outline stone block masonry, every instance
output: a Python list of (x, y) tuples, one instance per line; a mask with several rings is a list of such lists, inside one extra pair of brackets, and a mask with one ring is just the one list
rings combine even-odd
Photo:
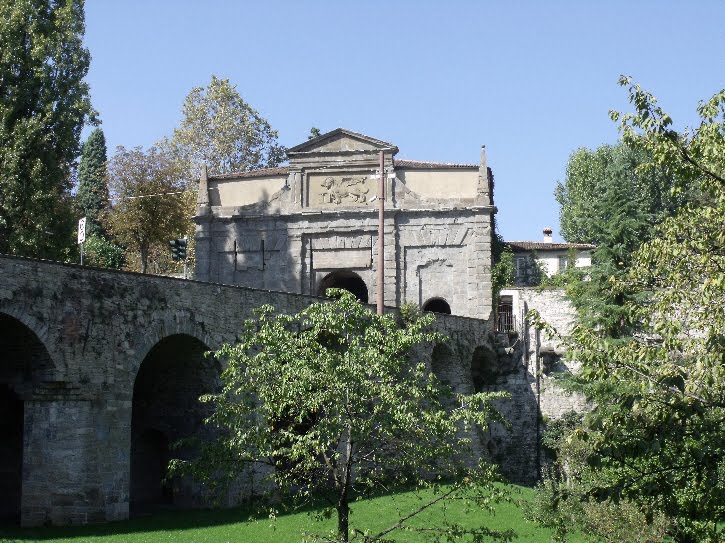
[[(497, 372), (492, 376), (494, 387), (509, 391), (515, 400), (503, 408), (502, 412), (512, 425), (512, 431), (516, 438), (512, 441), (507, 439), (508, 432), (499, 427), (493, 426), (491, 438), (493, 458), (516, 466), (529, 466), (529, 470), (522, 468), (521, 473), (529, 471), (539, 472), (544, 461), (540, 449), (540, 438), (545, 429), (547, 420), (560, 418), (569, 411), (584, 412), (591, 408), (583, 395), (566, 391), (558, 382), (558, 378), (567, 373), (577, 373), (581, 367), (574, 361), (564, 360), (565, 347), (546, 338), (526, 321), (525, 316), (529, 310), (534, 309), (563, 336), (570, 334), (576, 319), (576, 310), (561, 289), (520, 288), (502, 289), (501, 298), (507, 297), (511, 303), (516, 329), (512, 334), (498, 334), (497, 339)], [(508, 346), (514, 346), (510, 355), (503, 349)]]
[[(348, 285), (364, 301), (375, 300), (380, 289), (384, 290), (386, 306), (413, 303), (423, 307), (432, 302), (456, 315), (488, 319), (491, 312), (491, 227), (493, 214), (492, 177), (483, 153), (478, 164), (451, 164), (397, 160), (395, 145), (339, 128), (288, 150), (289, 167), (208, 176), (204, 173), (199, 183), (196, 223), (196, 279), (313, 295), (323, 294), (326, 287)], [(384, 152), (386, 175), (383, 262), (379, 262), (377, 184), (380, 152)], [(378, 284), (377, 270), (384, 264), (383, 285)]]
[[(206, 365), (200, 354), (235, 340), (243, 320), (251, 316), (252, 309), (268, 303), (285, 312), (297, 312), (319, 297), (89, 268), (0, 255), (0, 405), (17, 414), (0, 425), (0, 458), (16, 459), (0, 472), (0, 487), (9, 491), (0, 496), (0, 514), (28, 526), (94, 523), (128, 518), (130, 513), (163, 507), (203, 505), (203, 495), (191, 485), (170, 487), (162, 483), (162, 469), (169, 456), (169, 443), (190, 434), (203, 434), (201, 420), (205, 414), (195, 397), (216, 387), (220, 368)], [(475, 389), (473, 370), (479, 358), (497, 364), (492, 332), (487, 321), (441, 314), (435, 325), (452, 338), (448, 345), (428, 354), (432, 367), (458, 391), (469, 392)], [(531, 461), (522, 459), (501, 457), (504, 472), (517, 480), (533, 481), (537, 475)], [(521, 406), (531, 400), (525, 395), (501, 406), (508, 412), (533, 420), (533, 410)], [(497, 436), (504, 450), (515, 451), (522, 436), (515, 431)], [(476, 450), (489, 455), (491, 436), (477, 436)], [(251, 476), (238, 498), (251, 497), (259, 481)]]

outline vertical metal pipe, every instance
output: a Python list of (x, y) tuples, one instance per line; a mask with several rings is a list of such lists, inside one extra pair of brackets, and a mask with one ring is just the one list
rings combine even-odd
[(384, 205), (385, 197), (384, 174), (384, 151), (380, 151), (379, 158), (378, 200), (379, 204), (378, 248), (377, 287), (377, 314), (382, 316), (384, 304)]

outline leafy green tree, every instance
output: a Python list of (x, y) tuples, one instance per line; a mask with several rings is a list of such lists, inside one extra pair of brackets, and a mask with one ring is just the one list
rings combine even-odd
[(137, 258), (140, 272), (146, 274), (152, 250), (162, 248), (166, 253), (168, 240), (176, 238), (185, 233), (190, 222), (189, 197), (190, 191), (183, 166), (173, 157), (153, 146), (145, 152), (140, 148), (127, 149), (120, 146), (108, 166), (108, 176), (111, 200), (113, 205), (105, 221), (110, 234), (132, 252), (128, 259)]
[(202, 164), (206, 164), (211, 174), (218, 174), (277, 166), (285, 159), (285, 149), (277, 143), (277, 133), (259, 113), (243, 100), (235, 87), (227, 80), (213, 76), (207, 87), (195, 87), (188, 94), (183, 105), (183, 117), (180, 127), (176, 129), (170, 142), (166, 142), (177, 156), (190, 167), (192, 177), (198, 177)]
[(96, 128), (90, 135), (82, 147), (78, 173), (78, 187), (76, 195), (76, 202), (82, 214), (86, 219), (86, 231), (88, 235), (101, 234), (102, 230), (100, 220), (102, 215), (109, 205), (109, 196), (106, 177), (106, 170), (107, 154), (105, 137), (102, 129)]
[(644, 169), (639, 166), (652, 160), (648, 150), (629, 142), (621, 142), (614, 146), (604, 145), (593, 151), (581, 148), (569, 158), (565, 182), (556, 184), (555, 196), (560, 205), (561, 234), (568, 242), (591, 243), (597, 246), (593, 254), (593, 268), (585, 270), (576, 270), (566, 275), (568, 294), (577, 309), (580, 321), (603, 328), (611, 336), (627, 336), (631, 330), (623, 308), (625, 303), (634, 299), (635, 293), (612, 290), (612, 281), (623, 276), (631, 265), (632, 255), (642, 242), (651, 238), (655, 231), (655, 226), (682, 206), (692, 191), (676, 192), (671, 189), (676, 185), (670, 169), (663, 166)]
[(559, 419), (550, 420), (546, 422), (546, 428), (542, 436), (541, 443), (545, 452), (550, 458), (555, 459), (558, 451), (564, 446), (566, 437), (576, 428), (580, 425), (583, 418), (583, 414), (576, 411), (567, 411)]
[[(210, 483), (221, 471), (233, 479), (251, 465), (268, 466), (276, 494), (295, 496), (298, 506), (317, 499), (328, 505), (325, 513), (337, 515), (337, 531), (324, 541), (349, 542), (351, 533), (364, 542), (387, 541), (388, 534), (397, 529), (416, 530), (410, 518), (432, 506), (453, 499), (466, 499), (473, 505), (486, 507), (501, 494), (491, 484), (494, 470), (489, 466), (467, 469), (463, 463), (476, 428), (482, 428), (496, 415), (489, 402), (503, 394), (452, 395), (414, 354), (419, 346), (443, 339), (427, 329), (435, 317), (414, 310), (404, 309), (401, 323), (395, 315), (378, 316), (344, 290), (329, 289), (332, 300), (313, 304), (296, 315), (275, 315), (270, 305), (258, 309), (256, 318), (245, 323), (237, 345), (225, 345), (215, 355), (228, 363), (222, 375), (224, 391), (201, 399), (212, 404), (215, 411), (208, 421), (221, 429), (221, 440), (204, 450), (192, 468)], [(433, 501), (422, 501), (419, 508), (386, 530), (374, 534), (351, 524), (350, 507), (356, 498), (375, 492), (387, 492), (402, 485), (426, 488), (434, 486), (442, 491)], [(468, 532), (482, 541), (488, 538), (510, 539), (511, 535), (482, 527), (467, 531), (455, 526), (426, 526), (419, 529), (419, 537), (454, 538)], [(171, 465), (177, 469), (190, 466), (179, 461)], [(451, 480), (450, 486), (438, 487), (442, 480)]]
[[(557, 183), (555, 197), (560, 206), (560, 224), (562, 237), (569, 242), (611, 246), (618, 243), (623, 245), (622, 249), (631, 254), (643, 239), (637, 237), (672, 214), (684, 203), (682, 197), (671, 192), (674, 179), (672, 172), (666, 167), (642, 169), (638, 167), (652, 159), (646, 150), (631, 143), (621, 142), (615, 145), (603, 145), (592, 151), (583, 147), (571, 155), (567, 164), (565, 181)], [(620, 218), (629, 216), (626, 227), (620, 225)], [(620, 210), (621, 203), (630, 202), (626, 210)], [(626, 229), (626, 235), (617, 231)], [(622, 193), (629, 197), (625, 200)]]
[(125, 252), (123, 248), (105, 237), (97, 234), (92, 234), (87, 236), (84, 246), (84, 264), (91, 266), (104, 268), (121, 269), (125, 263)]
[(104, 133), (99, 127), (92, 132), (82, 146), (80, 163), (78, 170), (78, 189), (76, 195), (75, 202), (81, 216), (86, 217), (86, 240), (84, 245), (85, 263), (92, 266), (119, 269), (125, 264), (124, 248), (107, 238), (103, 223), (110, 208), (108, 185), (106, 172), (107, 152)]
[(71, 208), (72, 169), (79, 152), (80, 133), (83, 126), (95, 117), (90, 102), (88, 85), (83, 80), (89, 68), (90, 56), (82, 41), (84, 30), (83, 2), (79, 0), (18, 0), (0, 3), (0, 144), (0, 252), (59, 259), (68, 258), (75, 249), (74, 229), (75, 221)]
[(310, 135), (309, 133), (308, 140), (310, 140), (318, 137), (322, 134), (319, 128), (313, 126), (310, 130)]
[(494, 215), (492, 222), (492, 237), (491, 241), (492, 251), (492, 261), (493, 265), (491, 270), (492, 278), (492, 285), (494, 306), (497, 306), (500, 296), (500, 291), (507, 286), (513, 285), (515, 281), (515, 275), (514, 256), (512, 250), (507, 246), (498, 230), (497, 223)]
[(494, 293), (494, 300), (498, 302), (500, 291), (505, 287), (514, 285), (515, 281), (515, 274), (514, 253), (510, 248), (504, 247), (499, 254), (492, 268), (492, 281)]
[[(613, 292), (637, 292), (640, 300), (623, 304), (623, 310), (634, 331), (630, 338), (613, 338), (602, 329), (580, 324), (566, 341), (571, 350), (569, 355), (583, 364), (578, 382), (596, 406), (560, 449), (559, 474), (542, 485), (550, 495), (549, 508), (540, 510), (540, 519), (564, 532), (566, 526), (593, 526), (596, 534), (605, 538), (608, 523), (616, 522), (616, 513), (597, 522), (595, 506), (605, 504), (610, 511), (633, 506), (651, 527), (657, 519), (666, 519), (668, 533), (679, 543), (721, 541), (725, 509), (725, 488), (722, 477), (725, 472), (725, 219), (725, 90), (699, 105), (700, 126), (682, 133), (673, 131), (671, 118), (659, 108), (654, 97), (624, 77), (619, 83), (628, 87), (635, 113), (611, 113), (620, 122), (624, 140), (645, 150), (652, 159), (639, 167), (644, 172), (664, 167), (677, 176), (672, 191), (676, 194), (695, 187), (700, 197), (688, 203), (658, 226), (655, 235), (634, 253), (627, 273), (611, 283)], [(538, 324), (554, 335), (554, 331), (538, 320)]]

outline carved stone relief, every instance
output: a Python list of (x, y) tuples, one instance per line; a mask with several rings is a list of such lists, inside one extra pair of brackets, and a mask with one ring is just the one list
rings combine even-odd
[(367, 194), (370, 190), (364, 186), (367, 176), (355, 177), (344, 177), (337, 179), (331, 176), (326, 178), (321, 184), (322, 189), (324, 189), (321, 193), (321, 203), (341, 204), (347, 201), (354, 203), (367, 203)]
[(366, 175), (319, 175), (311, 174), (308, 179), (308, 206), (321, 206), (325, 207), (342, 206), (360, 206), (369, 204), (369, 200), (374, 191), (374, 182)]

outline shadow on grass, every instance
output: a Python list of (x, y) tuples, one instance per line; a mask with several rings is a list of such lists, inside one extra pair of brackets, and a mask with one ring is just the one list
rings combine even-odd
[(114, 536), (124, 534), (180, 531), (237, 524), (242, 523), (267, 520), (267, 516), (259, 511), (258, 507), (244, 506), (227, 509), (215, 509), (173, 510), (161, 511), (127, 520), (79, 526), (24, 528), (0, 525), (0, 543), (4, 543), (9, 539), (13, 541), (39, 541), (91, 537)]
[[(22, 528), (0, 526), (0, 543), (15, 542), (41, 542), (45, 541), (82, 543), (88, 541), (95, 543), (110, 542), (116, 543), (127, 542), (149, 543), (158, 541), (175, 542), (259, 541), (298, 541), (303, 532), (313, 532), (321, 533), (334, 527), (334, 519), (321, 522), (311, 517), (323, 510), (323, 505), (319, 503), (296, 508), (288, 507), (286, 511), (279, 513), (276, 522), (271, 521), (267, 513), (261, 512), (263, 506), (255, 504), (230, 509), (176, 510), (160, 511), (150, 515), (111, 523), (69, 527)], [(361, 521), (363, 526), (391, 525), (406, 512), (415, 509), (423, 496), (417, 495), (408, 489), (398, 489), (394, 492), (376, 493), (351, 504), (353, 514), (350, 521)], [(521, 489), (511, 485), (514, 495), (521, 495)], [(437, 522), (426, 514), (420, 521)], [(515, 521), (507, 525), (514, 528)], [(512, 503), (509, 507), (517, 508)]]

